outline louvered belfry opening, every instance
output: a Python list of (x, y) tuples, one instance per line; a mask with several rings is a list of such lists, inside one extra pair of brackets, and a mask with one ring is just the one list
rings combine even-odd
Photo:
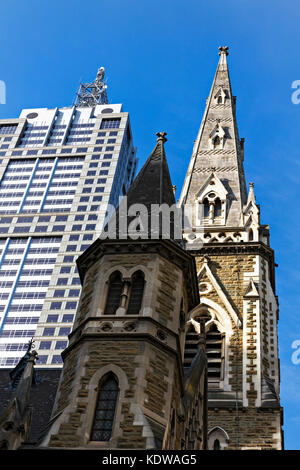
[(145, 282), (144, 275), (142, 271), (137, 271), (133, 276), (132, 278), (131, 285), (129, 302), (127, 312), (127, 314), (134, 315), (138, 315), (140, 311), (142, 304), (144, 289)]
[(208, 365), (208, 383), (211, 384), (215, 383), (218, 384), (221, 378), (222, 366), (222, 341), (223, 343), (222, 335), (217, 328), (216, 324), (212, 324), (211, 328), (209, 330), (206, 334), (206, 350)]
[(194, 325), (191, 325), (186, 335), (185, 345), (184, 358), (184, 368), (188, 368), (190, 367), (193, 360), (197, 353), (198, 349), (198, 343), (199, 339), (198, 336), (199, 336), (196, 332), (193, 326)]
[[(215, 323), (212, 323), (209, 329), (206, 333), (206, 352), (208, 364), (208, 383), (211, 388), (218, 388), (222, 376), (223, 336), (219, 331)], [(184, 368), (190, 368), (192, 361), (196, 355), (198, 350), (197, 343), (198, 345), (198, 335), (193, 325), (191, 325), (186, 335), (184, 358)], [(200, 319), (205, 321), (205, 323), (211, 320), (211, 315), (207, 312), (193, 319), (200, 323)]]
[(120, 272), (116, 271), (110, 276), (107, 297), (106, 305), (105, 307), (104, 314), (109, 315), (114, 315), (119, 306), (120, 306), (122, 290), (122, 277)]
[(119, 391), (118, 382), (114, 374), (110, 373), (102, 382), (99, 389), (96, 406), (94, 418), (91, 435), (91, 441), (109, 441), (111, 437), (112, 433), (113, 426), (118, 395)]

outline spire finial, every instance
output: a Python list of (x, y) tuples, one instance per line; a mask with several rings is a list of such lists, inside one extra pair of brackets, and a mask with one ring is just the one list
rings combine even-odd
[(219, 51), (219, 55), (224, 54), (227, 56), (229, 54), (228, 49), (229, 51), (229, 47), (227, 46), (221, 46), (218, 48), (220, 52)]
[(163, 141), (161, 142), (163, 143), (167, 141), (167, 138), (164, 136), (168, 134), (165, 132), (157, 132), (156, 134), (157, 138), (157, 142)]
[(254, 184), (255, 183), (251, 182), (249, 184), (249, 190), (247, 203), (249, 203), (250, 201), (257, 202), (255, 201), (254, 188)]

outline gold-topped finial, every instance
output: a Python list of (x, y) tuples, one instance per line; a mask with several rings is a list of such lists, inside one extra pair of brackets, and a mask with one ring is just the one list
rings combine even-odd
[(156, 134), (157, 138), (157, 142), (162, 141), (163, 143), (167, 141), (166, 137), (164, 136), (168, 134), (165, 132), (157, 132)]
[(218, 48), (220, 52), (219, 53), (220, 56), (223, 52), (226, 56), (229, 54), (228, 49), (229, 51), (229, 47), (227, 46), (223, 47), (221, 46)]

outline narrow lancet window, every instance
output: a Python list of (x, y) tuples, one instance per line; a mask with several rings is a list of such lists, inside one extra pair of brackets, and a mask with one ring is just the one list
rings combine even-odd
[(217, 217), (221, 216), (221, 202), (219, 198), (216, 198), (214, 206), (214, 216)]
[(112, 433), (119, 390), (118, 382), (114, 374), (110, 373), (101, 381), (98, 394), (94, 418), (91, 435), (91, 441), (109, 441), (111, 437)]
[(117, 271), (110, 276), (107, 297), (106, 306), (104, 312), (104, 314), (109, 315), (114, 315), (119, 306), (120, 306), (122, 290), (122, 278), (120, 272)]
[(220, 146), (221, 142), (221, 140), (219, 136), (218, 135), (214, 138), (213, 142), (214, 148), (218, 148)]
[(207, 198), (205, 198), (204, 201), (204, 211), (203, 215), (204, 217), (208, 217), (209, 215), (209, 203)]
[(145, 282), (144, 275), (142, 271), (138, 271), (132, 275), (132, 281), (131, 286), (130, 297), (127, 312), (127, 314), (134, 315), (138, 315), (140, 311), (142, 304), (144, 289)]
[(214, 448), (213, 446), (214, 450), (220, 450), (220, 441), (217, 439), (215, 439), (214, 444)]

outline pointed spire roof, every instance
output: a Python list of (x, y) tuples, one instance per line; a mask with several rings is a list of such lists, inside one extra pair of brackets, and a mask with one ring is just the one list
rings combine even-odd
[(164, 147), (164, 143), (167, 141), (166, 137), (166, 132), (156, 132), (157, 142), (153, 150), (131, 186), (127, 194), (127, 202), (128, 204), (142, 203), (150, 207), (151, 204), (167, 204), (170, 206), (175, 204), (175, 200), (173, 188), (171, 180)]
[(219, 61), (210, 92), (197, 138), (195, 142), (192, 156), (180, 198), (179, 205), (194, 204), (195, 195), (213, 169), (226, 188), (229, 195), (228, 205), (229, 209), (226, 220), (226, 226), (239, 226), (243, 207), (247, 200), (247, 193), (243, 165), (243, 151), (239, 137), (236, 116), (235, 98), (232, 93), (227, 60), (228, 52), (228, 46), (219, 48)]
[[(27, 349), (25, 354), (19, 361), (15, 367), (9, 374), (11, 381), (11, 388), (17, 388), (18, 385), (29, 360), (31, 357), (32, 350), (33, 344), (34, 344), (32, 338), (28, 343)], [(33, 371), (33, 382), (36, 383), (36, 378), (35, 371)]]
[(163, 144), (167, 141), (165, 132), (158, 132), (156, 145), (117, 209), (109, 221), (100, 237), (109, 232), (109, 223), (114, 230), (114, 222), (116, 227), (116, 238), (125, 239), (139, 232), (141, 238), (146, 239), (168, 238), (174, 241), (181, 242), (182, 240), (181, 228), (176, 225), (176, 218), (169, 223), (170, 230), (165, 230), (166, 214), (164, 215), (158, 210), (158, 206), (176, 207), (176, 203), (165, 152)]

